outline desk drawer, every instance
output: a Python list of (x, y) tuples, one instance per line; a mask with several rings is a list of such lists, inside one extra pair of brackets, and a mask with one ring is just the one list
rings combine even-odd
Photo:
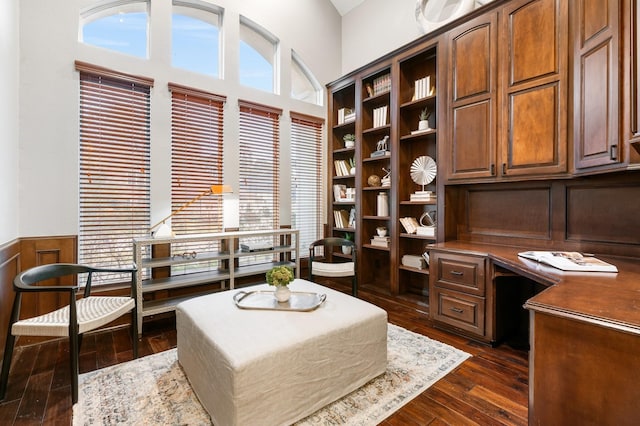
[(437, 309), (435, 315), (435, 319), (442, 322), (473, 333), (479, 336), (485, 336), (485, 299), (483, 298), (444, 289), (440, 289), (436, 288), (434, 297), (437, 304)]
[(431, 262), (436, 268), (436, 280), (434, 284), (439, 287), (447, 288), (481, 296), (485, 296), (485, 258), (483, 257), (465, 255), (445, 254), (435, 252), (432, 256)]

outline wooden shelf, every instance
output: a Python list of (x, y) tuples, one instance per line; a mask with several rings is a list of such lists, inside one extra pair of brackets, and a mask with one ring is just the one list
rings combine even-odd
[[(133, 240), (133, 245), (135, 264), (140, 266), (137, 273), (137, 295), (138, 333), (142, 334), (143, 317), (174, 310), (177, 304), (192, 297), (217, 291), (234, 288), (236, 278), (258, 276), (260, 281), (264, 281), (264, 274), (274, 266), (286, 265), (293, 268), (298, 279), (300, 274), (299, 253), (299, 231), (288, 229), (280, 230), (227, 232), (166, 238), (137, 238)], [(190, 244), (200, 244), (220, 246), (223, 250), (198, 253), (194, 257), (178, 255), (166, 257), (149, 258), (147, 253), (152, 253), (153, 246), (170, 245), (169, 249), (178, 244), (181, 252), (190, 253), (189, 249), (182, 248)], [(224, 247), (240, 247), (243, 240), (251, 241), (261, 237), (273, 241), (285, 239), (288, 244), (284, 245), (275, 244), (271, 249), (254, 251), (224, 250)], [(191, 288), (220, 283), (220, 288), (206, 291), (191, 290), (188, 295), (162, 297), (152, 300), (143, 300), (143, 295), (157, 292)], [(149, 271), (149, 276), (153, 275), (152, 270), (163, 267), (162, 272), (171, 276), (143, 279), (144, 271)], [(174, 269), (184, 267), (186, 272), (180, 273)], [(240, 259), (249, 264), (237, 266)], [(273, 261), (268, 260), (271, 255)]]

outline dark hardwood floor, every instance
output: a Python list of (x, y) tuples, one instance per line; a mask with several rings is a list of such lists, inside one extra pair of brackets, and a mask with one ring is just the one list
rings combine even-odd
[[(389, 322), (448, 344), (470, 353), (472, 357), (383, 422), (382, 425), (464, 425), (468, 424), (489, 425), (527, 425), (528, 385), (528, 353), (502, 344), (494, 349), (434, 328), (428, 317), (425, 307), (401, 298), (392, 298), (362, 289), (358, 296), (387, 310)], [(71, 425), (72, 412), (68, 371), (68, 345), (66, 340), (56, 340), (22, 347), (15, 350), (6, 399), (0, 403), (0, 424), (7, 425)], [(111, 330), (85, 336), (81, 350), (80, 371), (86, 372), (130, 360), (132, 356), (128, 328)], [(145, 323), (143, 337), (139, 347), (141, 357), (169, 349), (176, 346), (175, 320), (171, 315)], [(346, 292), (348, 287), (337, 284), (327, 284)]]

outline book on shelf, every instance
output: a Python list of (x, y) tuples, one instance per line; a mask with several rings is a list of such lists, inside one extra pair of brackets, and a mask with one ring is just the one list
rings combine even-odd
[(344, 124), (355, 120), (355, 112), (354, 110), (350, 108), (345, 107), (343, 108), (339, 108), (338, 111), (338, 124)]
[(388, 105), (383, 106), (373, 109), (373, 126), (374, 128), (383, 126), (387, 125)]
[(413, 135), (428, 132), (434, 131), (436, 129), (430, 128), (426, 128), (428, 129), (416, 130), (411, 131), (412, 136)]
[(371, 245), (381, 247), (389, 247), (390, 237), (386, 236), (382, 237), (383, 236), (374, 235), (371, 239)]
[(416, 218), (412, 217), (404, 217), (399, 219), (407, 234), (414, 234), (417, 232), (417, 228), (420, 226)]
[(333, 211), (334, 215), (334, 219), (335, 227), (338, 228), (349, 228), (349, 214), (347, 210), (339, 209)]
[(350, 176), (350, 167), (346, 160), (334, 160), (334, 165), (336, 176), (340, 177), (345, 176)]
[(252, 242), (250, 243), (241, 243), (240, 245), (241, 251), (245, 252), (249, 252), (268, 251), (273, 250), (273, 246), (271, 243), (265, 242)]
[(374, 79), (373, 82), (372, 93), (368, 96), (375, 96), (382, 93), (387, 92), (391, 89), (391, 74), (386, 74), (381, 76)]
[(386, 157), (391, 155), (391, 152), (387, 150), (375, 150), (377, 151), (373, 151), (370, 156), (371, 158)]
[(421, 270), (426, 268), (427, 264), (426, 260), (420, 255), (410, 255), (406, 254), (408, 255), (403, 255), (402, 260), (401, 260), (403, 265), (409, 267), (419, 269)]
[(414, 95), (413, 100), (418, 100), (424, 98), (428, 96), (432, 93), (431, 89), (431, 85), (430, 76), (427, 76), (416, 80), (414, 86)]
[(435, 226), (425, 226), (421, 225), (416, 228), (416, 235), (430, 237), (435, 237)]
[(410, 194), (410, 201), (428, 201), (435, 197), (435, 196), (432, 191), (417, 191), (417, 192)]
[(617, 267), (601, 260), (591, 255), (584, 254), (577, 252), (555, 251), (526, 251), (518, 253), (518, 256), (539, 262), (556, 268), (564, 271), (585, 272), (618, 272)]

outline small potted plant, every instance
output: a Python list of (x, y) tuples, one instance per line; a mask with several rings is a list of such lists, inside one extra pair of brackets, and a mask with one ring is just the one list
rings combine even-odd
[(418, 130), (426, 130), (430, 129), (428, 120), (431, 114), (431, 112), (425, 107), (420, 113), (419, 117)]
[(278, 266), (273, 268), (266, 273), (266, 280), (268, 284), (276, 287), (275, 296), (278, 302), (288, 302), (290, 295), (290, 290), (287, 285), (294, 280), (295, 276), (292, 268), (287, 266)]
[(355, 157), (354, 159), (353, 157), (349, 159), (350, 175), (355, 175), (356, 173)]
[(355, 144), (355, 134), (350, 133), (343, 135), (343, 139), (345, 147), (346, 148), (354, 148)]
[[(352, 246), (342, 246), (342, 253), (346, 255), (350, 255), (352, 252)], [(354, 236), (353, 233), (347, 232), (346, 231), (344, 238), (349, 241), (353, 241), (354, 240)]]

